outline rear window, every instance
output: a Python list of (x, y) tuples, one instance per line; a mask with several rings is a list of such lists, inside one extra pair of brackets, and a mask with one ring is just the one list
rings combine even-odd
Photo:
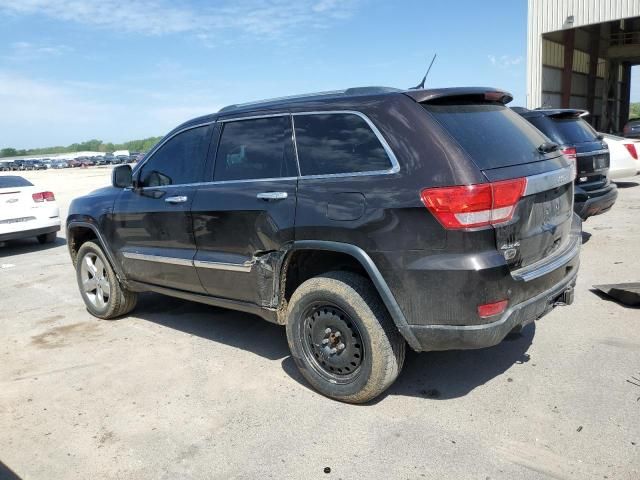
[(8, 188), (25, 187), (32, 186), (34, 185), (22, 177), (18, 176), (0, 176), (0, 188)]
[(548, 140), (535, 128), (516, 113), (503, 105), (489, 104), (451, 104), (439, 105), (423, 104), (424, 108), (431, 114), (471, 157), (478, 167), (483, 170), (504, 167), (538, 161), (544, 159), (536, 148)]
[(579, 143), (592, 142), (597, 140), (597, 134), (593, 128), (584, 120), (580, 118), (544, 117), (532, 118), (531, 122), (548, 136), (555, 142), (561, 144), (575, 144)]

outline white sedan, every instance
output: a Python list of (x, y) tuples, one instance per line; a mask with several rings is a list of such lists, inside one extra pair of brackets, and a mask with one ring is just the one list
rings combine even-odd
[(16, 239), (31, 237), (36, 237), (41, 244), (48, 243), (55, 241), (57, 233), (60, 229), (61, 222), (59, 215), (59, 209), (53, 193), (36, 187), (23, 177), (11, 175), (0, 175), (0, 242)]
[(607, 134), (603, 134), (603, 140), (608, 144), (610, 155), (610, 165), (608, 177), (613, 180), (633, 176), (640, 170), (640, 162), (638, 154), (640, 153), (640, 143), (630, 139)]

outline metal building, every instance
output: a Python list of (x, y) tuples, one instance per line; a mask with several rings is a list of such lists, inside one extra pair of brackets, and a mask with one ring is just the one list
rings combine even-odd
[(592, 114), (587, 118), (598, 131), (619, 132), (628, 118), (631, 80), (631, 67), (640, 63), (640, 0), (529, 0), (528, 6), (527, 85), (527, 107), (579, 108), (588, 110)]

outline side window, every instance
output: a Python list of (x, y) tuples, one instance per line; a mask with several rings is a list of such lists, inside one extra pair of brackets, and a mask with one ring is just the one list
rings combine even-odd
[(297, 175), (292, 155), (288, 152), (291, 140), (290, 116), (285, 116), (274, 117), (246, 120), (232, 121), (224, 123), (215, 162), (214, 181), (259, 179), (287, 177)]
[(346, 113), (335, 113), (333, 114), (303, 114), (294, 116), (295, 134), (299, 162), (302, 175), (316, 175), (350, 173), (389, 170), (392, 166), (388, 156), (379, 140), (366, 121), (358, 115)]
[(210, 126), (202, 126), (185, 131), (173, 137), (158, 150), (153, 155), (142, 167), (140, 178), (142, 187), (155, 187), (193, 183), (202, 181), (203, 172), (207, 154), (210, 136)]

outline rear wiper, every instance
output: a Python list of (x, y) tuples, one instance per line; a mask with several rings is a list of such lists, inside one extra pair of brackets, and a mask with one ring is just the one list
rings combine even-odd
[(540, 145), (537, 148), (538, 151), (543, 154), (550, 153), (559, 149), (559, 145), (553, 142), (545, 142)]

